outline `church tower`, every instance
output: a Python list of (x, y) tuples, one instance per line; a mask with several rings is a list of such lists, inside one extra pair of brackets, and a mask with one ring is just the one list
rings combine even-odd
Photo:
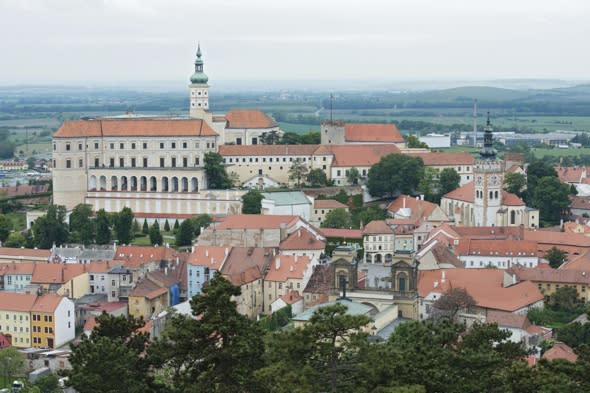
[(190, 105), (189, 116), (192, 118), (204, 119), (209, 108), (208, 83), (208, 77), (203, 71), (203, 63), (201, 51), (199, 43), (196, 55), (195, 66), (195, 70), (190, 79), (191, 84), (189, 85), (190, 97)]
[(496, 158), (496, 151), (493, 147), (493, 134), (488, 111), (487, 122), (484, 131), (484, 145), (480, 152), (480, 156), (476, 161), (474, 169), (474, 226), (492, 226), (496, 225), (496, 213), (500, 209), (502, 202), (503, 167), (502, 162)]

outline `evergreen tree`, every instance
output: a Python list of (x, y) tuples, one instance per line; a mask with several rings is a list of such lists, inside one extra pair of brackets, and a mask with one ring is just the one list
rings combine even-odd
[(176, 219), (173, 227), (173, 232), (176, 233), (178, 231), (179, 227), (179, 223), (178, 219)]
[(219, 153), (213, 152), (207, 152), (204, 156), (204, 168), (206, 173), (207, 181), (208, 188), (213, 189), (226, 189), (231, 187), (229, 177), (223, 164), (223, 157)]
[(112, 237), (111, 233), (110, 220), (108, 215), (104, 209), (100, 209), (96, 215), (96, 244), (107, 244), (111, 242)]
[(158, 225), (157, 219), (152, 226), (151, 225), (149, 233), (150, 243), (153, 245), (162, 245), (163, 243), (163, 238), (159, 228), (159, 223)]
[(134, 235), (140, 233), (140, 229), (139, 224), (136, 218), (133, 223), (133, 231)]
[(243, 201), (242, 210), (243, 214), (261, 214), (261, 202), (264, 197), (257, 189), (252, 189), (242, 196), (242, 203)]
[(149, 226), (147, 222), (147, 219), (144, 219), (144, 222), (142, 228), (142, 233), (147, 235), (148, 233), (149, 235)]
[(120, 212), (115, 215), (114, 220), (114, 230), (118, 240), (120, 244), (129, 244), (133, 238), (132, 228), (133, 218), (133, 214), (130, 208), (124, 207)]
[(193, 223), (187, 219), (183, 221), (175, 235), (176, 246), (180, 247), (184, 246), (188, 246), (192, 244), (194, 230)]
[(167, 218), (165, 221), (164, 227), (164, 231), (169, 232), (170, 230), (170, 226)]
[(8, 238), (12, 230), (13, 224), (12, 226), (12, 221), (5, 215), (4, 214), (0, 214), (0, 242), (4, 243)]
[(57, 246), (61, 245), (67, 241), (69, 235), (67, 225), (65, 222), (66, 210), (64, 206), (50, 205), (47, 214), (35, 220), (33, 224), (32, 230), (36, 247), (43, 249), (50, 249), (54, 244)]

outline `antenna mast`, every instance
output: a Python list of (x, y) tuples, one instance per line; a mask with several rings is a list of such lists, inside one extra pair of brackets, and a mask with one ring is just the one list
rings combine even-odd
[(334, 97), (333, 94), (330, 94), (330, 124), (333, 125), (333, 101)]
[(473, 118), (473, 147), (477, 147), (477, 99), (474, 99)]

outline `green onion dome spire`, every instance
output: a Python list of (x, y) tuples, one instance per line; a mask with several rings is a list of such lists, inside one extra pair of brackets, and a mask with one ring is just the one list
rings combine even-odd
[(200, 45), (199, 43), (196, 55), (195, 66), (195, 71), (192, 75), (190, 79), (191, 83), (196, 84), (206, 84), (208, 81), (208, 77), (203, 71), (203, 60), (201, 59), (202, 55), (201, 52)]

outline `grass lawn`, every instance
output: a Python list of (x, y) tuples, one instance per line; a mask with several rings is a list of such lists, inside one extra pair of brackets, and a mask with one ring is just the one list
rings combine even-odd
[(531, 148), (532, 151), (536, 158), (540, 159), (546, 156), (553, 157), (579, 156), (584, 155), (590, 155), (590, 148), (582, 148), (576, 149), (572, 148), (568, 149), (552, 148), (554, 149), (536, 148)]
[(26, 213), (22, 212), (16, 212), (14, 213), (10, 213), (4, 214), (12, 221), (13, 229), (14, 230), (21, 231), (25, 229), (26, 229)]
[[(141, 237), (137, 237), (137, 234), (136, 237), (132, 240), (131, 244), (133, 245), (142, 246), (149, 246), (151, 245), (149, 237), (149, 235), (145, 235)], [(166, 232), (161, 232), (165, 243), (167, 243), (172, 247), (176, 246), (175, 245), (175, 236), (173, 232), (172, 231)]]

